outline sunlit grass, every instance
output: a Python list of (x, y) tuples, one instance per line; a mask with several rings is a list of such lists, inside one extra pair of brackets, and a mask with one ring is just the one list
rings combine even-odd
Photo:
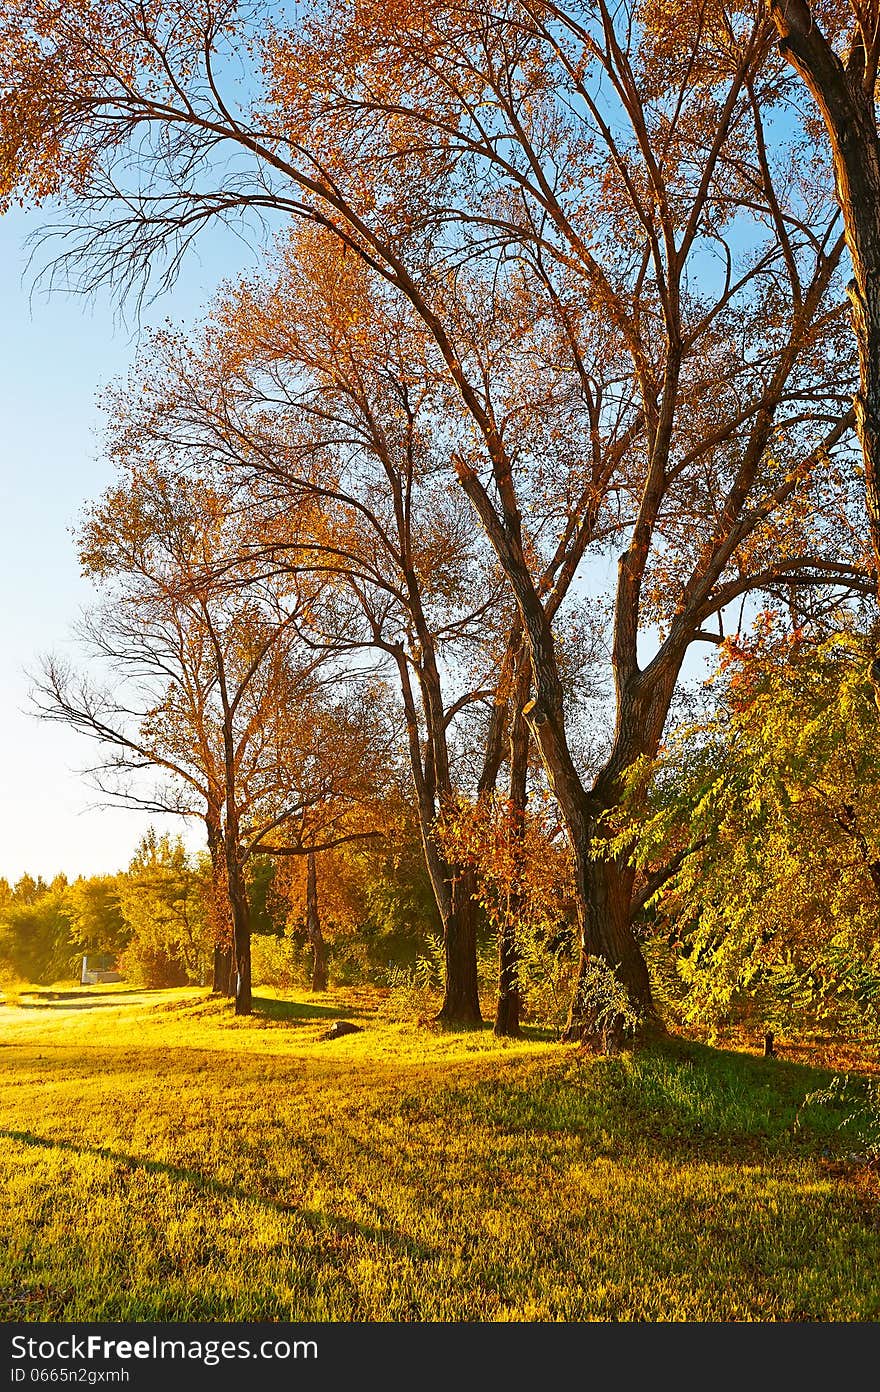
[[(537, 1040), (499, 1044), (488, 1031), (446, 1035), (379, 1020), (370, 991), (332, 993), (325, 999), (260, 992), (256, 1017), (236, 1022), (228, 1007), (193, 989), (148, 993), (110, 987), (20, 994), (20, 1005), (0, 1009), (0, 1167), (6, 1200), (0, 1211), (0, 1313), (6, 1320), (672, 1320), (877, 1319), (880, 1315), (880, 1209), (822, 1156), (837, 1144), (833, 1115), (813, 1110), (794, 1125), (802, 1098), (825, 1077), (803, 1067), (692, 1046), (606, 1061)], [(365, 1032), (330, 1041), (323, 1038), (335, 1017), (363, 1024)]]

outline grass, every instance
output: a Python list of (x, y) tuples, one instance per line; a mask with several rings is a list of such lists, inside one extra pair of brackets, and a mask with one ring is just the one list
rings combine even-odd
[[(446, 1035), (378, 1019), (370, 991), (332, 992), (318, 1003), (304, 994), (260, 995), (255, 1017), (242, 1022), (197, 989), (144, 993), (111, 987), (23, 994), (0, 1012), (0, 1168), (6, 1201), (0, 1209), (0, 1317), (6, 1320), (541, 1320), (875, 1320), (880, 1318), (880, 1211), (872, 1181), (837, 1159), (837, 1118), (825, 1109), (797, 1112), (806, 1093), (828, 1079), (826, 1071), (691, 1045), (604, 1060), (537, 1039), (499, 1044), (488, 1031)], [(334, 1018), (357, 1019), (365, 1031), (332, 1041), (323, 1038)]]

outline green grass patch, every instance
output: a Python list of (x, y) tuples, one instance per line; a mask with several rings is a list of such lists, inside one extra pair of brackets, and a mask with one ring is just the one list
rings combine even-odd
[[(488, 1030), (445, 1034), (382, 1020), (370, 991), (335, 992), (316, 1001), (305, 993), (260, 994), (254, 1018), (236, 1021), (229, 1006), (195, 990), (133, 992), (107, 987), (29, 996), (0, 1011), (0, 1170), (6, 1201), (0, 1209), (0, 1316), (7, 1320), (876, 1320), (880, 1315), (880, 1208), (829, 1160), (845, 1144), (833, 1108), (802, 1108), (804, 1095), (828, 1080), (827, 1072), (689, 1044), (605, 1060), (537, 1039), (499, 1043)], [(327, 1027), (338, 1017), (356, 1020), (364, 1032), (326, 1041)]]

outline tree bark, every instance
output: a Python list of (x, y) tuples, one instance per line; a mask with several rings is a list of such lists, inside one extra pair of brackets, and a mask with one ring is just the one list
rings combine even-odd
[(252, 1013), (251, 944), (249, 909), (246, 897), (233, 903), (235, 954), (234, 972), (235, 988), (235, 1015), (248, 1015)]
[(312, 992), (322, 992), (327, 989), (328, 981), (326, 945), (322, 934), (320, 922), (317, 883), (316, 855), (314, 851), (309, 851), (307, 859), (307, 881), (306, 912), (307, 930), (313, 956), (311, 986)]
[(209, 854), (211, 863), (213, 910), (215, 940), (212, 969), (212, 993), (230, 997), (235, 994), (234, 977), (234, 954), (230, 918), (230, 908), (227, 890), (222, 828), (219, 813), (212, 807), (205, 819)]
[(450, 872), (451, 890), (449, 906), (444, 918), (445, 978), (443, 1003), (437, 1017), (438, 1022), (451, 1027), (468, 1027), (483, 1024), (479, 999), (476, 944), (477, 940), (476, 884), (473, 870), (468, 866), (454, 875)]
[(252, 1011), (251, 944), (250, 906), (241, 862), (237, 834), (237, 823), (231, 829), (227, 825), (226, 840), (226, 858), (230, 903), (233, 927), (235, 1004), (235, 1015), (249, 1015)]
[(234, 976), (235, 966), (232, 946), (223, 946), (219, 944), (215, 944), (213, 956), (212, 987), (212, 993), (232, 997), (235, 993)]
[[(514, 879), (521, 875), (527, 790), (529, 731), (522, 709), (528, 696), (529, 682), (528, 661), (524, 653), (514, 692), (510, 737), (510, 773), (509, 796), (510, 831), (514, 847)], [(519, 953), (516, 936), (516, 930), (522, 907), (522, 895), (515, 887), (509, 895), (499, 934), (499, 983), (494, 1032), (499, 1037), (518, 1037), (521, 1033), (521, 997), (519, 973)]]
[(519, 955), (515, 934), (515, 922), (507, 917), (502, 924), (499, 940), (499, 986), (494, 1028), (494, 1034), (498, 1037), (519, 1037), (521, 1033), (521, 997), (519, 981)]
[(606, 1051), (616, 1052), (629, 1032), (622, 1015), (603, 1016), (586, 988), (592, 959), (599, 959), (613, 970), (639, 1020), (634, 1033), (638, 1036), (658, 1028), (647, 966), (633, 931), (631, 912), (634, 871), (612, 859), (597, 857), (591, 848), (584, 854), (580, 848), (583, 842), (575, 850), (576, 877), (578, 886), (577, 904), (581, 943), (576, 986), (564, 1034), (565, 1039), (597, 1039)]
[[(407, 659), (400, 646), (393, 651), (397, 662), (407, 726), (411, 770), (415, 789), (423, 851), (443, 929), (445, 977), (443, 1001), (436, 1020), (447, 1027), (479, 1025), (482, 1021), (477, 981), (475, 890), (473, 873), (448, 862), (441, 852), (433, 832), (439, 809), (453, 800), (446, 751), (446, 734), (438, 671), (433, 658), (426, 660), (424, 655), (418, 674), (426, 732), (424, 751), (420, 743), (417, 716)], [(426, 627), (423, 634), (425, 646), (431, 651), (432, 638)]]
[[(575, 885), (580, 944), (578, 975), (565, 1033), (567, 1039), (601, 1036), (603, 1043), (618, 1042), (624, 1027), (622, 1019), (600, 1022), (585, 997), (584, 984), (591, 958), (598, 958), (615, 973), (633, 1009), (648, 1028), (653, 1028), (657, 1020), (646, 963), (634, 934), (631, 919), (632, 872), (596, 855), (601, 849), (600, 816), (612, 803), (595, 790), (589, 794), (584, 788), (574, 766), (566, 740), (561, 710), (552, 699), (543, 704), (538, 696), (525, 709), (564, 820), (575, 863)], [(555, 681), (555, 671), (546, 672), (545, 683), (552, 698)], [(611, 758), (623, 758), (619, 737)], [(540, 653), (531, 647), (532, 670)]]

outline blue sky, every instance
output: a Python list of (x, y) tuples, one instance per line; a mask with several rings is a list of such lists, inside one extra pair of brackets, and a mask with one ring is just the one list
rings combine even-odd
[[(26, 871), (45, 875), (110, 872), (126, 864), (150, 819), (134, 811), (96, 807), (97, 796), (77, 773), (92, 753), (87, 741), (60, 727), (39, 722), (26, 712), (28, 682), (24, 671), (49, 649), (72, 654), (68, 630), (90, 598), (89, 586), (80, 578), (70, 531), (84, 502), (97, 496), (110, 481), (111, 471), (100, 457), (99, 414), (95, 400), (98, 389), (127, 368), (137, 346), (137, 325), (121, 323), (106, 295), (91, 303), (60, 291), (31, 297), (25, 240), (40, 219), (14, 211), (0, 219), (0, 652), (0, 873), (12, 881)], [(143, 311), (143, 324), (196, 316), (222, 278), (248, 265), (248, 251), (239, 239), (221, 233), (203, 243), (200, 257), (191, 256), (176, 290)]]

